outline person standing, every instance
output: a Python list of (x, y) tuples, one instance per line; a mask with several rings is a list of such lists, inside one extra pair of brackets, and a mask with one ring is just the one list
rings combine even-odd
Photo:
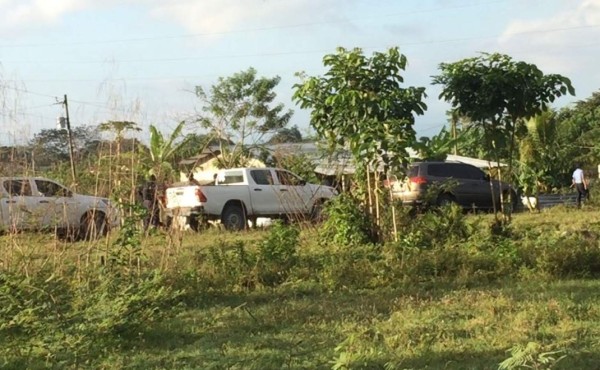
[(145, 184), (142, 191), (143, 200), (143, 204), (147, 211), (146, 216), (144, 220), (144, 230), (147, 230), (149, 226), (157, 227), (160, 223), (159, 214), (159, 206), (158, 202), (156, 178), (154, 175), (150, 175), (149, 179)]
[(577, 163), (575, 170), (572, 175), (572, 187), (575, 187), (578, 193), (577, 200), (577, 207), (580, 208), (582, 199), (586, 197), (587, 191), (587, 181), (585, 177), (584, 172)]

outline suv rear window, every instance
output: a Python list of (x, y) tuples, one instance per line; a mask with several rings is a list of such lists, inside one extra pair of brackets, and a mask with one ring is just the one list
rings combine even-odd
[(407, 177), (409, 177), (409, 178), (418, 176), (419, 169), (418, 165), (412, 165), (408, 167)]
[(467, 179), (476, 180), (483, 179), (484, 175), (482, 171), (477, 168), (470, 165), (458, 163), (442, 163), (438, 164), (429, 164), (427, 168), (428, 175), (438, 177), (462, 179)]
[(427, 167), (427, 172), (429, 176), (442, 177), (455, 177), (456, 175), (449, 167), (447, 164), (429, 164)]

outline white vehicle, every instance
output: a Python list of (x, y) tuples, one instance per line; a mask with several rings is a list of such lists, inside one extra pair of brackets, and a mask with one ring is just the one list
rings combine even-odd
[(333, 187), (308, 183), (296, 175), (284, 169), (272, 168), (238, 168), (222, 170), (215, 174), (215, 184), (203, 186), (189, 183), (177, 184), (166, 189), (166, 213), (168, 218), (179, 216), (185, 216), (193, 230), (198, 228), (198, 219), (219, 220), (227, 229), (238, 230), (246, 228), (250, 219), (255, 225), (257, 217), (280, 218), (304, 216), (319, 217), (323, 203), (338, 193)]
[(118, 225), (119, 220), (118, 211), (107, 198), (84, 195), (74, 193), (61, 184), (48, 179), (37, 177), (0, 177), (0, 228), (4, 230), (54, 230), (88, 238), (107, 234), (108, 228)]

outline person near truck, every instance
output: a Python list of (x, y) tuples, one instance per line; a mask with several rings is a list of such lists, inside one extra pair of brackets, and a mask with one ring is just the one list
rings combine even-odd
[(588, 189), (588, 185), (585, 176), (584, 171), (579, 167), (581, 167), (578, 163), (575, 170), (572, 175), (572, 187), (575, 187), (578, 193), (577, 200), (577, 208), (581, 207), (581, 201), (586, 197)]
[(156, 227), (160, 225), (160, 211), (158, 201), (158, 190), (156, 181), (156, 177), (154, 175), (150, 175), (142, 190), (143, 204), (144, 207), (147, 211), (146, 215), (144, 219), (144, 230), (147, 230), (149, 226)]

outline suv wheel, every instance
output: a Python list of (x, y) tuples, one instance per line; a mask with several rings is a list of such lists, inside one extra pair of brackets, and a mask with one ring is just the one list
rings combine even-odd
[(439, 195), (436, 201), (436, 205), (440, 207), (448, 206), (452, 204), (457, 204), (455, 199), (449, 194), (444, 193)]

